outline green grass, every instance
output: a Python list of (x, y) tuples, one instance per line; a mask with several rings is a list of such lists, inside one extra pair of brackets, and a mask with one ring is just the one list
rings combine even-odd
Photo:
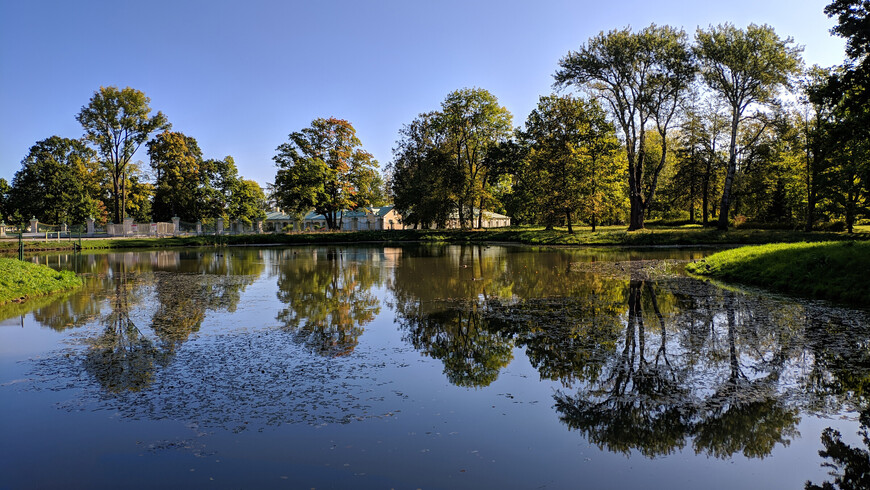
[(11, 302), (44, 295), (81, 286), (83, 281), (70, 271), (56, 271), (46, 266), (12, 259), (0, 258), (0, 304)]
[[(599, 227), (594, 233), (587, 227), (577, 228), (575, 234), (568, 234), (564, 228), (549, 230), (539, 227), (521, 227), (481, 230), (399, 230), (314, 233), (184, 237), (83, 240), (82, 245), (85, 249), (149, 248), (226, 245), (272, 245), (360, 243), (444, 242), (455, 243), (502, 242), (536, 245), (585, 245), (600, 246), (607, 245), (630, 246), (757, 244), (784, 242), (856, 240), (870, 240), (870, 229), (851, 234), (834, 232), (805, 232), (785, 230), (733, 229), (725, 232), (693, 225), (653, 225), (643, 230), (628, 232), (624, 226)], [(78, 241), (61, 240), (57, 241), (28, 241), (25, 245), (26, 253), (52, 250), (72, 250)], [(17, 240), (0, 241), (0, 253), (13, 254), (17, 252)]]
[(687, 270), (692, 273), (723, 280), (755, 285), (783, 292), (846, 303), (866, 305), (870, 302), (870, 242), (841, 241), (839, 242), (793, 243), (789, 244), (782, 243), (736, 248), (711, 255), (700, 261), (687, 265)]

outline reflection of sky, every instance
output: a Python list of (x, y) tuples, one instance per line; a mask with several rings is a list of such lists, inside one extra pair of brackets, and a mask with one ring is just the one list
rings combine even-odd
[[(522, 347), (513, 349), (513, 360), (488, 387), (468, 388), (453, 386), (445, 379), (443, 361), (419, 353), (406, 343), (388, 304), (394, 300), (388, 284), (370, 289), (381, 302), (381, 312), (365, 327), (358, 346), (349, 357), (333, 358), (315, 355), (277, 328), (276, 312), (286, 307), (276, 296), (276, 277), (268, 272), (279, 259), (277, 250), (265, 253), (266, 268), (244, 287), (234, 314), (219, 306), (207, 310), (200, 328), (174, 349), (169, 364), (157, 367), (153, 381), (141, 391), (106, 394), (80, 364), (87, 340), (99, 336), (105, 327), (97, 317), (62, 333), (40, 326), (32, 316), (4, 321), (0, 329), (0, 428), (0, 473), (19, 483), (40, 481), (57, 486), (52, 473), (100, 487), (147, 474), (149, 486), (164, 483), (202, 485), (212, 477), (226, 485), (356, 486), (517, 487), (574, 487), (579, 480), (592, 487), (635, 487), (653, 482), (669, 482), (667, 486), (692, 488), (777, 487), (800, 488), (805, 480), (822, 481), (826, 472), (820, 467), (818, 435), (826, 426), (838, 425), (848, 441), (855, 431), (854, 422), (802, 416), (797, 429), (802, 434), (761, 461), (736, 456), (728, 460), (695, 456), (690, 446), (670, 456), (647, 459), (634, 452), (629, 457), (597, 449), (575, 431), (568, 431), (553, 408), (553, 397), (558, 389), (574, 393), (583, 386), (579, 382), (567, 389), (557, 381), (541, 381)], [(143, 285), (130, 315), (143, 334), (157, 342), (148, 322), (157, 308), (153, 283)], [(54, 465), (51, 474), (24, 473), (37, 461)], [(799, 365), (791, 365), (779, 386), (793, 386)], [(648, 323), (650, 349), (655, 347), (656, 324)], [(364, 253), (352, 255), (355, 264), (365, 265)]]

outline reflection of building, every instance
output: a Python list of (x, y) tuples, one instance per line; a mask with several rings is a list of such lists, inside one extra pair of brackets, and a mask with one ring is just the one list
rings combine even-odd
[[(342, 231), (389, 230), (399, 230), (413, 227), (403, 223), (402, 217), (392, 205), (377, 207), (366, 207), (351, 211), (343, 210), (339, 214)], [(280, 209), (266, 213), (265, 231), (314, 231), (327, 229), (326, 218), (322, 215), (312, 211), (303, 216), (296, 216), (284, 213)], [(510, 226), (512, 218), (490, 211), (483, 211), (483, 218), (481, 222), (483, 228), (502, 227)], [(458, 213), (453, 213), (447, 221), (446, 228), (460, 228)], [(477, 226), (480, 216), (480, 211), (475, 208), (472, 225)], [(435, 228), (433, 223), (429, 228)]]

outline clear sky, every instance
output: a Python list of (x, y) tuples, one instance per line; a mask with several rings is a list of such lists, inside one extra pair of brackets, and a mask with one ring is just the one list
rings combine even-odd
[[(597, 33), (630, 25), (638, 30), (652, 23), (684, 27), (691, 34), (700, 26), (730, 22), (742, 28), (750, 23), (769, 24), (783, 37), (790, 36), (803, 46), (806, 63), (828, 66), (843, 62), (843, 41), (828, 34), (834, 22), (822, 13), (826, 0), (641, 1), (459, 0), (244, 1), (0, 0), (0, 176), (10, 181), (32, 144), (53, 135), (76, 138), (83, 134), (75, 116), (100, 86), (134, 87), (151, 98), (151, 109), (165, 112), (174, 129), (196, 138), (206, 159), (233, 155), (242, 175), (264, 184), (273, 180), (276, 169), (271, 158), (289, 133), (307, 127), (314, 118), (335, 116), (352, 122), (364, 146), (384, 166), (390, 161), (398, 130), (421, 112), (435, 110), (450, 91), (465, 87), (486, 88), (514, 114), (514, 126), (520, 126), (540, 96), (551, 92), (552, 78), (559, 59)], [(148, 162), (144, 148), (134, 158)]]

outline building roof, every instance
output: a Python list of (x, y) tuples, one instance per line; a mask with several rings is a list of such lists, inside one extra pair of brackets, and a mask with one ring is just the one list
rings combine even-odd
[[(339, 213), (339, 219), (352, 218), (363, 218), (369, 216), (382, 217), (389, 213), (395, 207), (392, 205), (386, 205), (388, 206), (374, 207), (363, 207), (353, 211), (343, 210)], [(324, 216), (313, 211), (311, 211), (304, 216), (303, 220), (307, 221), (312, 220), (325, 220)]]
[(266, 212), (266, 221), (274, 220), (275, 221), (291, 221), (296, 219), (295, 216), (288, 215), (279, 210), (274, 211), (270, 211)]

